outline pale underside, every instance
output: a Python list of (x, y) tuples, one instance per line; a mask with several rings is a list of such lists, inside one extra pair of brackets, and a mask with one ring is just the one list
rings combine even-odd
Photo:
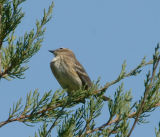
[(62, 58), (64, 57), (59, 56), (57, 57), (55, 57), (50, 64), (51, 69), (54, 75), (59, 83), (62, 87), (63, 89), (67, 89), (68, 93), (69, 93), (74, 90), (78, 90), (81, 86), (82, 88), (82, 82), (78, 75), (73, 66), (74, 65), (72, 61), (68, 62), (63, 60), (62, 62)]

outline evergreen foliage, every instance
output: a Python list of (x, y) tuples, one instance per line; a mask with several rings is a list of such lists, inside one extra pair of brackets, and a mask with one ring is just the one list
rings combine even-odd
[[(52, 135), (51, 131), (55, 128), (57, 128), (58, 137), (95, 137), (104, 136), (108, 137), (113, 134), (117, 137), (129, 137), (134, 129), (135, 125), (138, 123), (142, 124), (146, 122), (146, 118), (150, 116), (152, 111), (153, 111), (160, 106), (160, 70), (158, 70), (160, 58), (159, 49), (159, 44), (158, 44), (153, 55), (153, 59), (147, 62), (145, 58), (143, 58), (139, 65), (127, 73), (126, 66), (126, 61), (122, 64), (122, 68), (120, 73), (115, 80), (108, 82), (101, 88), (99, 84), (99, 80), (93, 84), (93, 86), (89, 90), (80, 89), (71, 96), (67, 96), (65, 90), (49, 91), (40, 97), (40, 95), (37, 89), (27, 94), (25, 104), (22, 103), (22, 99), (19, 99), (10, 109), (8, 118), (5, 120), (0, 122), (0, 128), (9, 123), (17, 121), (25, 124), (28, 126), (34, 126), (35, 123), (44, 123), (35, 134), (35, 137), (51, 137)], [(16, 78), (20, 79), (24, 77), (25, 72), (28, 68), (27, 63), (32, 56), (38, 52), (41, 47), (45, 30), (44, 25), (50, 20), (53, 7), (53, 3), (49, 6), (48, 11), (44, 10), (44, 14), (41, 20), (36, 22), (36, 29), (32, 29), (31, 31), (25, 33), (24, 36), (16, 37), (14, 31), (21, 22), (24, 15), (20, 6), (26, 0), (0, 0), (0, 79), (12, 80)], [(136, 76), (141, 73), (143, 67), (147, 66), (152, 64), (152, 69), (147, 72), (144, 83), (145, 91), (141, 98), (135, 102), (131, 101), (133, 97), (130, 90), (125, 92), (124, 87), (124, 83), (120, 81), (130, 76)], [(103, 108), (108, 108), (104, 104), (108, 104), (109, 116), (105, 116), (109, 119), (101, 125), (97, 127), (96, 119), (101, 116)], [(114, 94), (114, 97), (110, 97), (107, 102), (103, 100), (104, 96), (109, 87), (118, 83), (119, 85)], [(159, 125), (159, 129), (155, 129), (155, 133), (156, 137), (160, 137), (160, 123)], [(130, 119), (135, 119), (132, 123)], [(75, 106), (76, 110), (71, 109)]]
[(0, 63), (0, 67), (1, 65), (0, 72), (0, 78), (4, 78), (8, 79), (13, 78), (23, 78), (24, 72), (29, 68), (26, 64), (33, 55), (38, 52), (40, 48), (42, 43), (45, 30), (44, 25), (51, 19), (51, 15), (53, 6), (53, 2), (46, 13), (44, 9), (44, 14), (42, 20), (38, 21), (37, 19), (36, 24), (36, 29), (33, 29), (29, 32), (27, 32), (22, 36), (18, 38), (14, 35), (14, 32), (19, 23), (21, 23), (22, 18), (24, 17), (24, 13), (22, 12), (22, 8), (19, 8), (20, 4), (21, 4), (26, 0), (15, 0), (11, 1), (7, 0), (5, 0), (1, 3), (0, 10), (1, 14), (0, 25), (0, 50), (1, 48), (0, 55), (1, 60)]

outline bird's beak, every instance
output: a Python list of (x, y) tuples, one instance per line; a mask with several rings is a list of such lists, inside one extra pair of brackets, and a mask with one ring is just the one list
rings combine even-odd
[(54, 50), (50, 50), (48, 51), (54, 54)]

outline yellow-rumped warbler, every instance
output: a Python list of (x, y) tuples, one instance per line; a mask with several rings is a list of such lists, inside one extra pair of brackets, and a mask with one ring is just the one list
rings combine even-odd
[(67, 91), (69, 95), (73, 93), (72, 92), (73, 90), (77, 90), (84, 86), (85, 88), (86, 89), (92, 85), (91, 81), (88, 75), (83, 67), (76, 58), (74, 54), (70, 49), (64, 48), (58, 48), (60, 49), (53, 50), (49, 50), (49, 52), (53, 53), (55, 56), (51, 62), (50, 65), (52, 71), (57, 80), (62, 87), (63, 89), (67, 89)]

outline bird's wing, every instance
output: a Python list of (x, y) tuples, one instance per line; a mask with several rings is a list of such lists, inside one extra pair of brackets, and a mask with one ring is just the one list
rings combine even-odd
[(87, 86), (87, 88), (91, 86), (92, 84), (92, 83), (88, 75), (82, 65), (76, 60), (75, 65), (74, 63), (75, 69), (82, 82), (82, 84), (83, 86)]

